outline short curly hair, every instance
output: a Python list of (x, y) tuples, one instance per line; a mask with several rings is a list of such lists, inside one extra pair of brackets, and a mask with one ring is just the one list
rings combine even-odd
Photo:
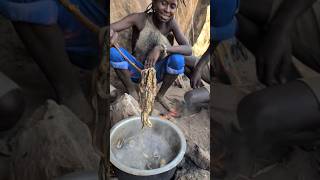
[[(147, 7), (145, 11), (147, 13), (154, 11), (153, 10), (152, 3), (150, 3)], [(185, 0), (177, 0), (178, 3), (182, 3), (186, 8), (186, 5)]]

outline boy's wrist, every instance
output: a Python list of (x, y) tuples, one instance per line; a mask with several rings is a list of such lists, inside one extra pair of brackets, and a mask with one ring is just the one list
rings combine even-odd
[(164, 56), (165, 58), (167, 55), (167, 46), (164, 44), (160, 44), (159, 46), (161, 50), (161, 52)]

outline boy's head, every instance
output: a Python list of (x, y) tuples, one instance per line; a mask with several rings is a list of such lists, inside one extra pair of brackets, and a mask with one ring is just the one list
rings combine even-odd
[(171, 20), (174, 16), (175, 12), (177, 11), (178, 5), (178, 4), (182, 2), (184, 4), (185, 4), (184, 0), (152, 0), (151, 6), (150, 9), (152, 9), (158, 19), (159, 20), (163, 22), (167, 22)]

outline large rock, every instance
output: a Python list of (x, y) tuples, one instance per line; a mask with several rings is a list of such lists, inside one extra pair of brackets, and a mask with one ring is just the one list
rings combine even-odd
[(123, 83), (122, 83), (120, 79), (117, 75), (114, 69), (112, 68), (110, 68), (110, 84), (119, 91), (119, 94), (124, 94), (126, 92), (126, 88)]
[[(181, 29), (189, 40), (191, 44), (194, 44), (201, 31), (206, 19), (206, 8), (209, 4), (209, 0), (186, 0), (186, 6), (181, 4), (175, 16)], [(138, 0), (140, 1), (132, 0), (110, 0), (110, 19), (111, 23), (119, 20), (131, 13), (137, 12), (141, 12), (145, 11), (147, 6), (151, 3), (151, 0)], [(131, 46), (131, 30), (126, 30), (125, 32), (120, 34), (120, 45), (124, 46), (130, 50)]]
[(210, 170), (210, 152), (203, 149), (201, 147), (191, 140), (192, 141), (188, 140), (190, 141), (187, 141), (187, 147), (186, 156), (188, 156), (193, 162), (198, 167), (205, 170)]
[(205, 170), (195, 167), (190, 159), (186, 158), (184, 158), (184, 159), (177, 167), (177, 171), (176, 171), (174, 180), (210, 180), (210, 171)]
[(82, 122), (68, 109), (64, 106), (59, 106), (54, 102), (49, 100), (46, 105), (41, 107), (35, 112), (30, 120), (26, 125), (19, 136), (18, 135), (13, 158), (13, 179), (18, 180), (32, 179), (33, 180), (45, 180), (60, 176), (67, 173), (84, 170), (97, 170), (99, 163), (99, 156), (95, 151), (92, 145), (90, 132), (87, 126)]
[(188, 171), (182, 172), (184, 171), (179, 172), (179, 171), (177, 172), (175, 180), (210, 180), (210, 172), (205, 170), (199, 169), (193, 169)]
[(141, 112), (140, 106), (137, 100), (136, 100), (131, 96), (126, 93), (120, 97), (113, 103), (112, 103), (110, 108), (111, 114), (111, 126), (124, 119), (133, 116), (140, 116)]
[(210, 121), (209, 114), (207, 110), (202, 110), (201, 112), (191, 115), (186, 116), (176, 120), (173, 120), (174, 123), (177, 124), (184, 134), (186, 138), (187, 142), (187, 148), (186, 155), (194, 164), (198, 168), (204, 169), (205, 170), (209, 170), (210, 168)]
[(209, 115), (208, 110), (203, 109), (198, 113), (184, 116), (184, 117), (177, 119), (173, 120), (174, 123), (177, 124), (180, 129), (181, 129), (188, 140), (191, 141), (195, 142), (195, 144), (199, 145), (199, 147), (207, 151), (210, 151), (210, 119)]

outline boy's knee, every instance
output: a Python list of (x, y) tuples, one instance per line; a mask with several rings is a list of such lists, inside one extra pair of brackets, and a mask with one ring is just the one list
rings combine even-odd
[(116, 48), (112, 47), (111, 49), (110, 47), (110, 63), (113, 68), (120, 69), (128, 69), (128, 62), (124, 61), (121, 55)]
[(208, 103), (210, 99), (210, 93), (205, 87), (201, 87), (201, 88), (196, 89), (186, 92), (184, 96), (185, 101), (188, 106), (194, 106), (200, 105), (204, 103)]
[(248, 131), (262, 133), (272, 131), (276, 128), (275, 125), (276, 125), (274, 121), (275, 120), (273, 116), (276, 114), (276, 107), (267, 101), (265, 101), (265, 98), (260, 96), (259, 94), (252, 94), (243, 98), (240, 102), (238, 106), (237, 113), (239, 121), (241, 127)]
[(110, 60), (113, 61), (121, 61), (121, 56), (119, 52), (118, 52), (116, 48), (112, 47), (110, 49)]
[(193, 105), (196, 101), (196, 97), (194, 92), (193, 91), (189, 91), (185, 93), (184, 98), (186, 102), (186, 103), (188, 106)]
[(179, 54), (172, 54), (174, 55), (170, 55), (167, 67), (167, 72), (170, 74), (182, 74), (184, 72), (184, 68), (185, 64), (184, 56)]
[(5, 130), (12, 128), (21, 117), (21, 116), (24, 111), (25, 107), (25, 103), (24, 98), (20, 89), (15, 89), (8, 92), (2, 96), (0, 98), (0, 131)]

